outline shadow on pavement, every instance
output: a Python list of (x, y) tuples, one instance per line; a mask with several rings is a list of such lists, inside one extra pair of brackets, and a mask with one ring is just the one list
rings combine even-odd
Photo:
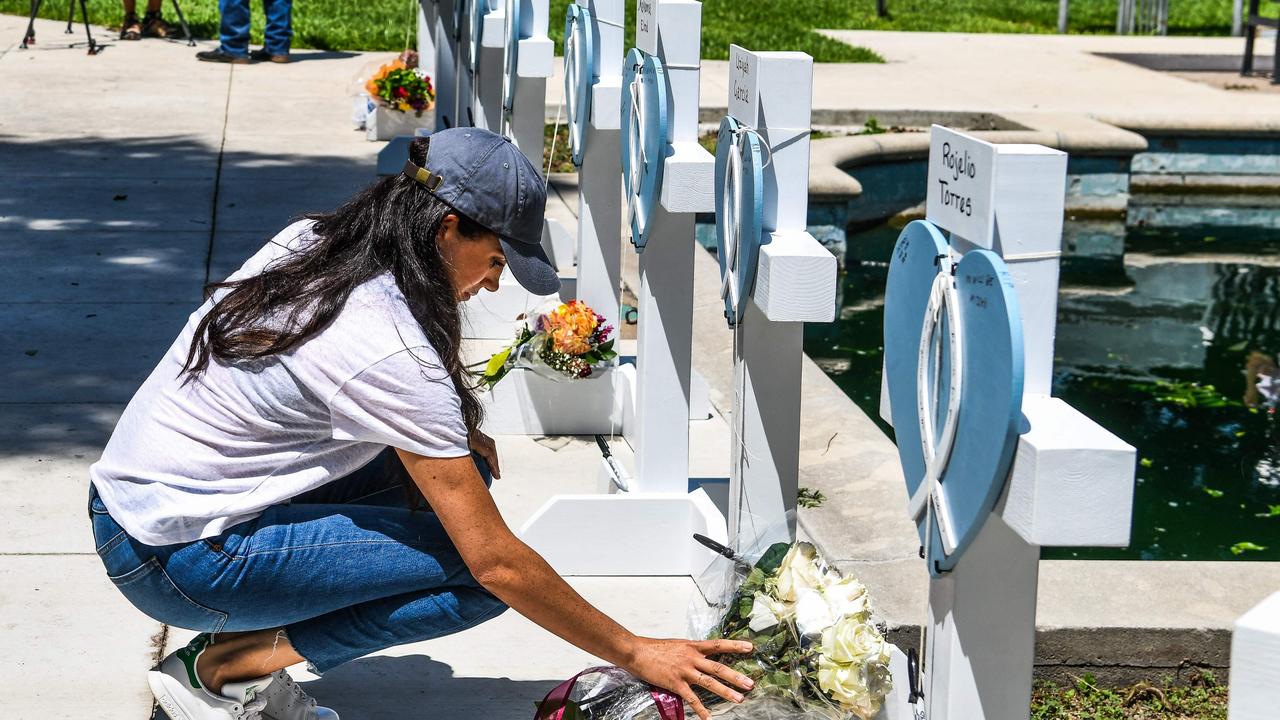
[[(423, 655), (375, 656), (358, 659), (331, 671), (318, 680), (299, 684), (322, 705), (331, 707), (345, 720), (385, 720), (389, 718), (433, 720), (440, 718), (482, 718), (486, 720), (528, 720), (533, 716), (535, 705), (562, 680), (518, 681), (505, 678), (456, 677), (451, 666)], [(167, 720), (167, 716), (157, 708), (151, 720)]]
[[(375, 179), (372, 153), (345, 156), (233, 151), (220, 157), (216, 140), (184, 135), (130, 139), (83, 136), (26, 139), (0, 134), (0, 154), (5, 170), (0, 180), (0, 410), (6, 430), (0, 442), (0, 457), (31, 453), (65, 454), (66, 439), (58, 428), (70, 425), (82, 438), (107, 438), (114, 424), (115, 414), (132, 396), (201, 302), (204, 283), (224, 278), (294, 218), (309, 212), (330, 210)], [(67, 404), (99, 405), (83, 412), (71, 411)]]

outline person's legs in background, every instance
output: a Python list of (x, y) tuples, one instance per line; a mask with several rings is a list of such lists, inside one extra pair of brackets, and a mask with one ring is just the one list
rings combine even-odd
[(288, 62), (292, 36), (292, 0), (263, 0), (263, 5), (266, 22), (264, 34), (264, 47), (261, 53), (254, 53), (255, 59), (266, 60), (279, 63)]
[(139, 40), (141, 37), (142, 29), (140, 21), (136, 13), (136, 0), (123, 0), (124, 17), (121, 23), (119, 40)]
[(212, 62), (249, 63), (250, 59), (248, 53), (250, 34), (250, 13), (249, 0), (219, 0), (220, 22), (220, 45), (216, 50), (197, 52), (197, 59)]

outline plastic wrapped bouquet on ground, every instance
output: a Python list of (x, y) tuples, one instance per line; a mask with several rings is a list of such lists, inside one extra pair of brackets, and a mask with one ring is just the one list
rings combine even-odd
[[(699, 689), (699, 696), (716, 717), (750, 720), (870, 720), (878, 714), (891, 689), (890, 648), (874, 621), (871, 603), (865, 587), (853, 576), (843, 576), (826, 565), (811, 543), (774, 543), (752, 562), (739, 561), (722, 569), (720, 597), (696, 610), (691, 624), (699, 636), (751, 641), (755, 646), (755, 653), (714, 658), (752, 678), (756, 683), (743, 704), (732, 704)], [(695, 716), (678, 698), (650, 686), (616, 667), (592, 668), (556, 688), (539, 706), (535, 720), (681, 720)]]

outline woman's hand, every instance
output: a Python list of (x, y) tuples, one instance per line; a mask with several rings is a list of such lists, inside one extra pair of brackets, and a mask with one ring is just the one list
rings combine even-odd
[(753, 651), (753, 644), (744, 641), (722, 640), (691, 641), (687, 640), (663, 640), (648, 638), (638, 638), (632, 661), (624, 668), (644, 681), (667, 690), (683, 699), (702, 720), (708, 720), (712, 716), (695, 694), (693, 687), (699, 686), (732, 702), (742, 702), (743, 694), (734, 688), (749, 690), (755, 685), (750, 678), (707, 656), (731, 653), (745, 654)]
[(494, 479), (501, 479), (501, 475), (498, 460), (496, 445), (493, 439), (476, 428), (469, 433), (469, 447), (485, 460)]

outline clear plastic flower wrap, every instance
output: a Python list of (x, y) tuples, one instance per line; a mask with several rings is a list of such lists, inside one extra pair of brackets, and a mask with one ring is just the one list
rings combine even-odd
[[(756, 646), (750, 655), (726, 655), (713, 658), (752, 678), (756, 683), (742, 704), (730, 703), (699, 688), (694, 689), (715, 718), (750, 720), (871, 720), (878, 716), (891, 689), (890, 648), (875, 620), (867, 589), (853, 576), (842, 576), (819, 557), (813, 544), (783, 542), (745, 552), (713, 563), (697, 583), (707, 595), (696, 592), (690, 610), (690, 637), (748, 640)], [(682, 720), (695, 716), (679, 699), (654, 688), (617, 668), (594, 668), (561, 685), (539, 707), (535, 720)]]

